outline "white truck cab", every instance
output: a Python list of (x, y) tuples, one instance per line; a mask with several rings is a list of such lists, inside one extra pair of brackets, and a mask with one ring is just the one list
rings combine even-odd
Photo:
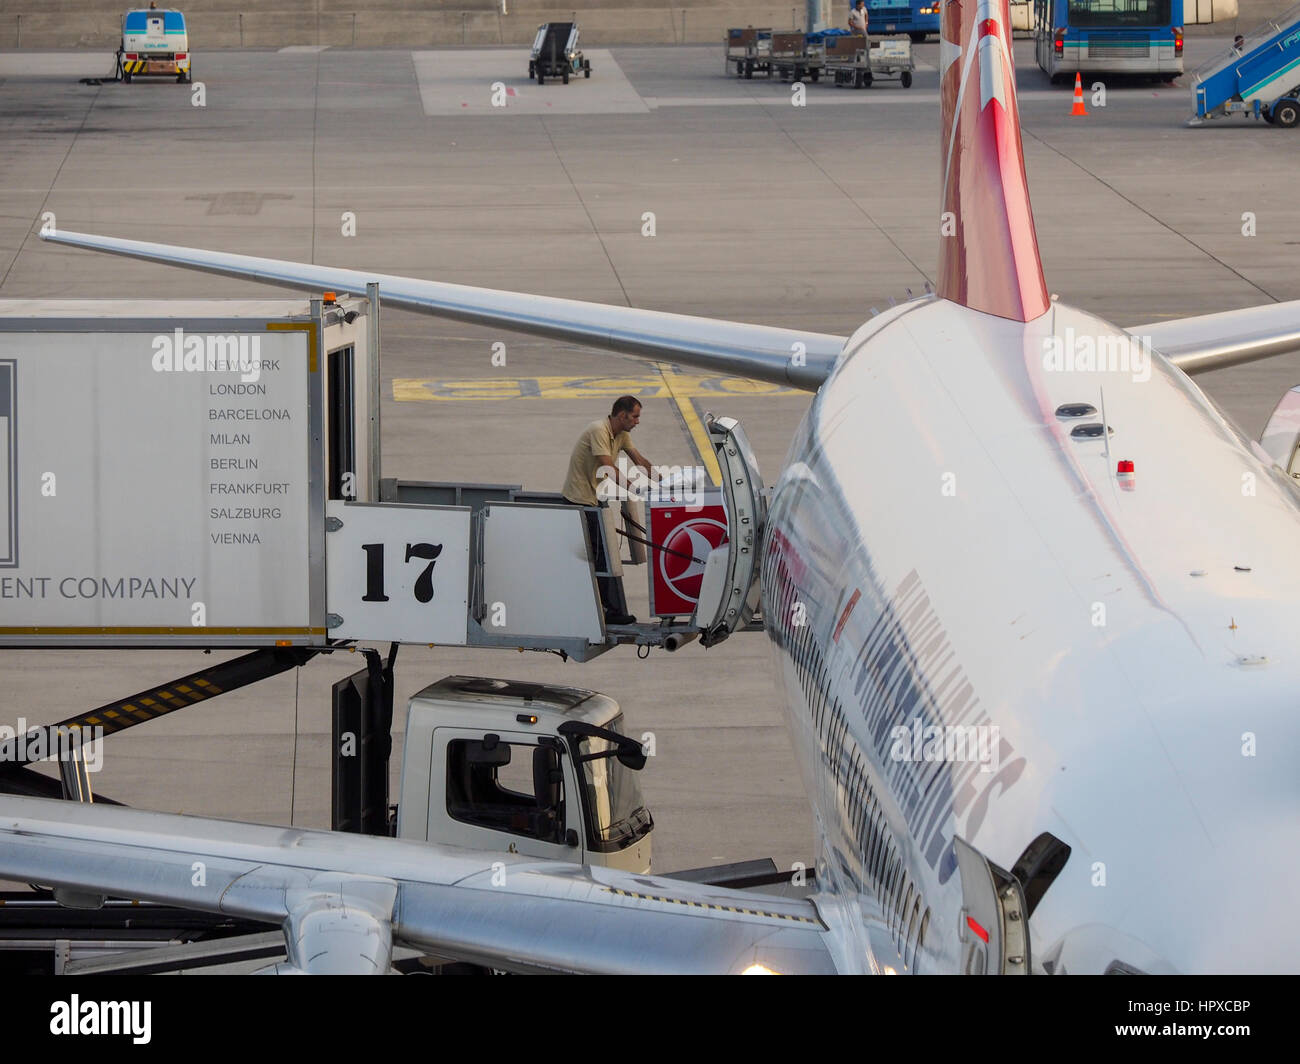
[(617, 703), (605, 695), (569, 687), (452, 675), (418, 692), (409, 702), (397, 819), (397, 837), (643, 872), (650, 872), (652, 819), (643, 802), (636, 776), (646, 759), (639, 742), (622, 734), (623, 716)]

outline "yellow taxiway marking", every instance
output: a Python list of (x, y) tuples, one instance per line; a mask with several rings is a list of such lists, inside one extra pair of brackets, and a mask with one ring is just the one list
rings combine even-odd
[(679, 414), (691, 439), (697, 455), (707, 471), (714, 487), (721, 485), (722, 477), (715, 450), (704, 425), (691, 399), (682, 386), (682, 376), (673, 371), (671, 367), (660, 363), (655, 363), (661, 379)]
[(458, 380), (452, 379), (394, 379), (393, 396), (396, 401), (435, 400), (488, 401), (524, 398), (545, 399), (571, 399), (616, 398), (625, 394), (634, 394), (642, 398), (694, 398), (774, 396), (798, 396), (807, 394), (792, 388), (735, 377), (669, 372), (673, 384), (669, 386), (663, 373), (628, 376), (587, 377), (555, 376)]
[(529, 378), (451, 379), (398, 378), (393, 381), (393, 395), (396, 401), (493, 401), (521, 399), (583, 400), (612, 399), (631, 393), (641, 398), (667, 398), (673, 403), (699, 459), (715, 486), (721, 484), (721, 473), (713, 446), (693, 400), (738, 397), (799, 396), (806, 394), (793, 388), (735, 377), (677, 372), (667, 365), (657, 364), (658, 372), (644, 375), (596, 377), (549, 376)]

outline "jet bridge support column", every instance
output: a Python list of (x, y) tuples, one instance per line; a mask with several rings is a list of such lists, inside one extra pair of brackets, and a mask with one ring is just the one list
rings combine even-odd
[(332, 763), (332, 830), (373, 835), (389, 835), (389, 761), (392, 749), (393, 691), (393, 667), (399, 644), (392, 642), (386, 661), (376, 649), (365, 649), (366, 668), (334, 684), (332, 715), (333, 758)]

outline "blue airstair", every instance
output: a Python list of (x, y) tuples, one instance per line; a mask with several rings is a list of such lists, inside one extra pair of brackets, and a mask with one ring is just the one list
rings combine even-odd
[(1289, 128), (1300, 124), (1300, 4), (1240, 37), (1231, 48), (1197, 69), (1191, 77), (1196, 114), (1189, 124), (1198, 126), (1208, 119), (1241, 113)]

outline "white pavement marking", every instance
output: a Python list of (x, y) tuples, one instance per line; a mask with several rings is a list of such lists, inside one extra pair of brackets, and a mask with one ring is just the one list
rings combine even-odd
[[(528, 78), (528, 51), (519, 48), (506, 50), (444, 51), (415, 51), (412, 55), (425, 115), (480, 114), (582, 114), (645, 113), (649, 109), (606, 49), (583, 52), (592, 69), (591, 79), (571, 75), (568, 86), (550, 77), (543, 86)], [(498, 82), (503, 84), (505, 107), (493, 107), (493, 85)]]
[[(792, 108), (791, 98), (787, 89), (787, 94), (769, 98), (749, 97), (645, 97), (645, 103), (652, 109), (681, 107), (763, 106), (777, 108)], [(814, 108), (826, 105), (868, 105), (868, 101), (875, 102), (886, 99), (896, 102), (905, 102), (903, 96), (865, 90), (848, 89), (830, 94), (814, 93), (810, 85), (803, 107)], [(920, 93), (905, 91), (906, 98), (916, 102), (937, 102), (938, 92)]]
[(299, 45), (297, 46), (288, 46), (278, 49), (278, 54), (309, 53), (318, 53), (322, 52), (330, 47), (329, 45)]
[(107, 48), (97, 52), (56, 52), (46, 53), (36, 52), (6, 53), (0, 54), (0, 77), (24, 77), (59, 76), (112, 78), (115, 65), (115, 54), (113, 49)]
[[(879, 104), (936, 103), (940, 99), (937, 91), (904, 90), (896, 83), (882, 82), (879, 86), (861, 90), (846, 89), (840, 90), (809, 86), (805, 98), (805, 106), (810, 109), (828, 105), (848, 105), (871, 106)], [(712, 107), (743, 106), (792, 107), (788, 94), (766, 97), (645, 97), (644, 101), (650, 109), (674, 107)], [(1020, 90), (1016, 95), (1019, 102), (1045, 100), (1070, 102), (1069, 94), (1056, 89)], [(1128, 102), (1122, 94), (1111, 94), (1107, 103), (1112, 105), (1117, 101)]]

